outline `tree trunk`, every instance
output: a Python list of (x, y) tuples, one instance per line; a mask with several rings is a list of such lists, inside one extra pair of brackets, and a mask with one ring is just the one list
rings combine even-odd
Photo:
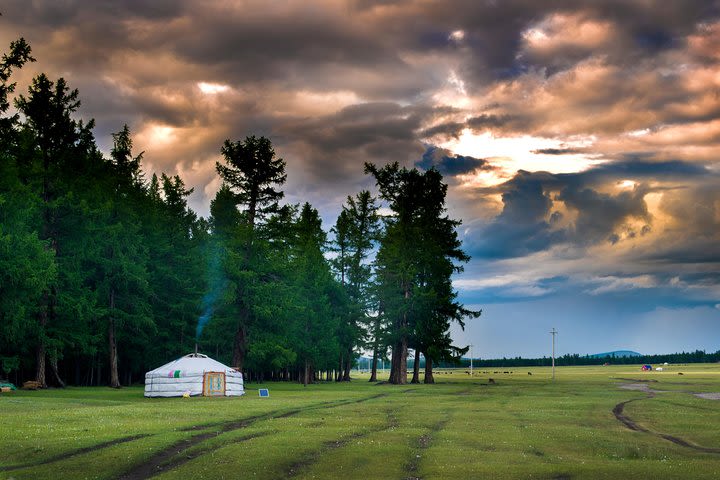
[[(407, 382), (407, 350), (408, 342), (407, 333), (401, 333), (400, 338), (393, 346), (392, 361), (390, 365), (390, 383), (397, 385), (405, 385)], [(408, 312), (404, 311), (397, 324), (399, 332), (404, 332), (408, 325)], [(405, 302), (409, 304), (410, 298), (410, 285), (404, 282), (403, 287)]]
[(425, 368), (424, 383), (427, 384), (433, 384), (435, 383), (433, 374), (433, 370), (432, 359), (428, 358), (427, 354), (423, 354), (425, 355), (426, 363)]
[(39, 327), (38, 344), (36, 350), (36, 376), (35, 380), (39, 383), (41, 388), (47, 388), (46, 373), (46, 357), (45, 336), (45, 332), (48, 321), (50, 298), (50, 293), (46, 290), (42, 297), (42, 304), (39, 315)]
[(373, 355), (371, 367), (371, 376), (369, 382), (376, 382), (377, 380), (377, 369), (378, 355), (377, 346), (376, 344), (373, 350)]
[(45, 340), (41, 339), (37, 347), (36, 356), (36, 380), (39, 384), (42, 389), (47, 387), (46, 379), (46, 375), (45, 360), (46, 354), (44, 341)]
[(407, 361), (408, 349), (407, 344), (408, 344), (406, 336), (402, 335), (400, 339), (393, 345), (392, 353), (390, 377), (389, 382), (393, 384), (403, 385), (407, 383)]
[(352, 346), (346, 353), (345, 360), (345, 364), (344, 369), (343, 376), (342, 380), (348, 382), (352, 379), (350, 377), (350, 373), (352, 366)]
[[(408, 342), (407, 333), (401, 333), (400, 337), (393, 346), (390, 379), (390, 383), (403, 385), (407, 383), (407, 366)], [(408, 314), (406, 310), (396, 324), (400, 332), (404, 332), (408, 326)], [(403, 287), (404, 291), (404, 297), (407, 304), (409, 302), (410, 294), (410, 286), (406, 282)]]
[(304, 363), (303, 381), (303, 385), (306, 387), (308, 383), (309, 371), (309, 363), (307, 359), (306, 359)]
[(419, 380), (419, 375), (420, 363), (419, 359), (420, 353), (418, 349), (415, 349), (415, 353), (413, 371), (413, 376), (411, 382), (412, 384), (416, 384), (420, 383)]
[(338, 367), (335, 373), (335, 381), (339, 383), (342, 379), (343, 363), (343, 355), (342, 350), (339, 355), (338, 363)]
[(247, 350), (247, 334), (246, 327), (249, 314), (247, 308), (243, 307), (240, 313), (240, 319), (234, 339), (233, 352), (233, 367), (239, 370), (243, 368)]
[(65, 388), (66, 386), (65, 382), (61, 378), (59, 374), (57, 362), (58, 362), (56, 352), (50, 356), (50, 362), (51, 370), (53, 374), (55, 382), (62, 388)]
[(114, 311), (115, 301), (115, 294), (114, 289), (111, 288), (110, 297), (110, 316), (108, 328), (109, 352), (110, 385), (113, 388), (120, 388), (120, 384), (118, 372), (118, 364), (117, 345), (115, 333)]
[[(50, 302), (48, 290), (43, 292), (39, 317), (39, 334), (38, 343), (36, 351), (36, 379), (42, 389), (47, 387), (46, 376), (46, 366), (45, 359), (46, 355), (45, 342), (45, 332), (48, 320), (49, 308)], [(43, 148), (43, 186), (41, 196), (44, 205), (43, 214), (42, 240), (51, 238), (50, 232), (51, 216), (49, 205), (49, 156)], [(45, 249), (52, 248), (52, 239), (50, 245)]]

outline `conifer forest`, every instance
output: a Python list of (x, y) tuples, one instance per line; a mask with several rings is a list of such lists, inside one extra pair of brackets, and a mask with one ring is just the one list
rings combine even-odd
[[(447, 215), (445, 201), (447, 188), (438, 170), (409, 169), (396, 164), (367, 163), (356, 173), (374, 179), (376, 192), (350, 192), (334, 225), (323, 227), (318, 210), (308, 203), (291, 204), (284, 201), (285, 161), (275, 152), (271, 140), (245, 131), (217, 146), (222, 158), (215, 168), (223, 184), (211, 202), (209, 219), (200, 217), (186, 203), (192, 191), (181, 177), (144, 171), (145, 154), (134, 149), (132, 133), (127, 125), (118, 125), (109, 154), (100, 150), (93, 135), (94, 120), (82, 120), (81, 94), (63, 79), (37, 75), (26, 91), (17, 91), (12, 75), (33, 59), (30, 45), (20, 38), (8, 47), (0, 63), (0, 377), (18, 383), (32, 379), (44, 386), (85, 385), (122, 386), (141, 382), (146, 371), (196, 349), (243, 371), (247, 380), (346, 381), (357, 358), (362, 352), (371, 352), (373, 381), (381, 358), (391, 358), (390, 383), (431, 382), (433, 364), (456, 361), (467, 349), (452, 344), (449, 328), (481, 313), (466, 309), (457, 299), (450, 277), (469, 260), (455, 232), (460, 223)], [(420, 375), (420, 361), (408, 373), (408, 357), (424, 356), (424, 376)]]

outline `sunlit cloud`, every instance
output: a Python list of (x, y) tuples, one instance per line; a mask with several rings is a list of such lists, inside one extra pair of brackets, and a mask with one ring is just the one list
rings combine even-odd
[(597, 48), (611, 40), (615, 34), (613, 25), (606, 21), (601, 21), (585, 18), (580, 14), (568, 14), (556, 13), (548, 16), (522, 33), (522, 37), (525, 43), (525, 47), (529, 49), (549, 53), (568, 47), (580, 47), (588, 49)]
[(319, 115), (334, 113), (345, 107), (362, 103), (363, 99), (354, 92), (349, 90), (329, 91), (321, 91), (301, 90), (295, 93), (295, 98), (291, 105), (295, 113), (299, 111)]
[(514, 137), (495, 136), (491, 131), (477, 134), (466, 128), (458, 139), (451, 139), (441, 144), (442, 147), (461, 155), (471, 156), (488, 159), (492, 165), (498, 167), (498, 170), (478, 172), (463, 177), (464, 183), (475, 186), (486, 185), (495, 185), (510, 178), (519, 170), (534, 171), (542, 170), (552, 173), (569, 173), (583, 171), (602, 162), (596, 155), (583, 153), (573, 153), (566, 155), (552, 155), (537, 152), (545, 150), (576, 149), (585, 148), (592, 145), (592, 138), (565, 141), (547, 138), (535, 137), (527, 135)]
[(152, 123), (148, 125), (137, 134), (137, 143), (148, 146), (145, 148), (162, 148), (175, 143), (177, 140), (175, 133), (177, 129), (166, 125)]
[(649, 275), (640, 275), (642, 276), (628, 277), (619, 277), (611, 276), (598, 278), (594, 281), (599, 282), (599, 286), (588, 291), (592, 295), (599, 295), (605, 293), (624, 291), (631, 289), (635, 289), (642, 288), (646, 289), (658, 286), (656, 279)]
[(638, 183), (632, 180), (622, 180), (617, 183), (618, 187), (622, 189), (632, 189), (636, 187)]
[(450, 40), (454, 42), (459, 43), (463, 41), (465, 37), (465, 31), (463, 30), (456, 30), (452, 32), (448, 35), (449, 40)]
[(197, 85), (200, 90), (203, 94), (209, 95), (213, 95), (226, 92), (231, 88), (227, 85), (219, 84), (216, 83), (198, 82)]
[(467, 95), (464, 80), (460, 79), (455, 71), (451, 71), (449, 76), (448, 81), (452, 86), (456, 88), (458, 92), (462, 95)]
[(643, 129), (635, 130), (627, 133), (629, 134), (626, 134), (632, 137), (639, 137), (644, 136), (650, 133), (650, 129), (646, 128)]

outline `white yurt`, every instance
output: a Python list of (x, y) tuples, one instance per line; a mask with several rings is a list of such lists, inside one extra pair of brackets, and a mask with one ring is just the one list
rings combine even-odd
[(146, 373), (145, 380), (145, 397), (180, 397), (187, 393), (192, 396), (239, 396), (244, 394), (243, 378), (241, 373), (203, 354), (191, 353)]

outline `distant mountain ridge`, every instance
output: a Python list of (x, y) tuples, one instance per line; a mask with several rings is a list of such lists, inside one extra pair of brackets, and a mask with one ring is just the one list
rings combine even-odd
[(643, 355), (635, 351), (623, 350), (618, 350), (614, 351), (589, 355), (587, 355), (591, 358), (596, 358), (613, 357), (611, 356), (618, 357), (630, 357), (641, 356)]

